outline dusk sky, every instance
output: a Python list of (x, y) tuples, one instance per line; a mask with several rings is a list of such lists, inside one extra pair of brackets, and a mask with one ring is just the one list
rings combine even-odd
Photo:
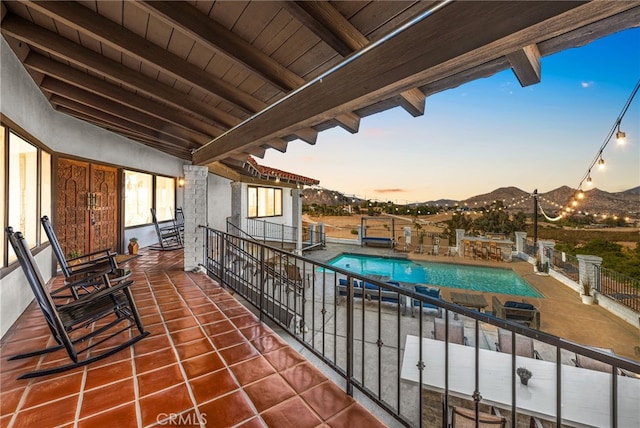
[[(427, 97), (425, 115), (415, 118), (399, 107), (361, 119), (359, 134), (351, 134), (338, 127), (320, 133), (316, 145), (312, 146), (298, 140), (291, 142), (285, 154), (272, 149), (258, 163), (320, 180), (321, 187), (368, 199), (390, 200), (398, 203), (419, 202), (444, 198), (461, 200), (502, 187), (515, 186), (525, 191), (546, 192), (565, 185), (576, 188), (594, 159), (640, 78), (640, 27), (617, 33), (584, 46), (541, 58), (542, 78), (541, 83), (522, 88), (511, 70), (506, 70), (489, 78), (482, 79)], [(594, 187), (613, 193), (640, 186), (640, 92), (634, 99), (622, 122), (621, 128), (627, 135), (626, 145), (619, 146), (613, 137), (602, 153), (606, 167), (603, 172), (594, 166), (591, 175)]]

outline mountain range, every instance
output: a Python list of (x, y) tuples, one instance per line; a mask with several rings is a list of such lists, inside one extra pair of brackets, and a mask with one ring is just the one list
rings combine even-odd
[[(601, 214), (637, 217), (640, 216), (640, 186), (621, 192), (608, 192), (595, 188), (584, 192), (584, 197), (575, 209), (592, 214), (603, 215)], [(451, 207), (456, 206), (465, 207), (472, 209), (490, 205), (495, 201), (502, 201), (509, 211), (521, 211), (527, 213), (533, 212), (534, 206), (532, 194), (512, 186), (498, 188), (491, 192), (471, 197), (464, 200), (442, 199), (410, 204), (414, 205), (446, 206)], [(310, 189), (303, 189), (304, 203), (309, 205), (313, 204), (333, 206), (333, 205), (360, 204), (365, 201), (358, 198), (347, 196), (337, 191), (325, 189)], [(568, 186), (562, 186), (556, 189), (542, 193), (538, 193), (538, 202), (541, 208), (550, 215), (554, 215), (574, 197), (576, 190)]]

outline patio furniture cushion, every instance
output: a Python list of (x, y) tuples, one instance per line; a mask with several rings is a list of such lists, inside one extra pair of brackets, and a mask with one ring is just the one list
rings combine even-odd
[(503, 306), (505, 307), (521, 309), (534, 310), (535, 308), (532, 304), (523, 302), (510, 301), (506, 301)]

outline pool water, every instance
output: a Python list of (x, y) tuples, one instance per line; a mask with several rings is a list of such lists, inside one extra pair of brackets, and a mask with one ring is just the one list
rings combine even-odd
[(405, 259), (347, 254), (343, 254), (327, 262), (329, 265), (363, 275), (380, 275), (388, 277), (392, 280), (411, 283), (416, 283), (486, 292), (533, 297), (543, 297), (537, 290), (516, 273), (509, 269), (494, 268), (445, 263), (413, 261)]

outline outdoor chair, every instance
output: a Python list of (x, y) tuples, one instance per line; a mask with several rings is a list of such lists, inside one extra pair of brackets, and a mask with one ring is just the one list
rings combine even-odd
[(478, 412), (478, 419), (476, 424), (476, 412), (473, 410), (455, 406), (453, 406), (451, 413), (451, 428), (474, 428), (497, 427), (506, 427), (506, 419), (505, 417), (483, 412)]
[[(442, 301), (442, 296), (439, 288), (423, 286), (424, 285), (415, 285), (414, 289), (416, 293), (431, 297)], [(417, 299), (412, 299), (411, 312), (412, 316), (414, 316), (414, 308), (420, 308), (435, 309), (440, 317), (442, 313), (442, 308), (434, 304), (426, 302), (423, 302)]]
[(183, 208), (178, 206), (175, 210), (175, 223), (177, 228), (181, 235), (181, 238), (184, 239), (184, 215)]
[(175, 221), (173, 218), (170, 225), (161, 227), (158, 222), (155, 208), (151, 208), (152, 219), (158, 238), (158, 245), (149, 247), (152, 249), (164, 251), (173, 250), (183, 248), (183, 244), (181, 234)]
[[(469, 345), (468, 339), (464, 334), (464, 326), (462, 322), (458, 321), (450, 320), (449, 323), (448, 338), (449, 342), (462, 345)], [(434, 329), (432, 332), (432, 337), (436, 340), (444, 341), (446, 337), (446, 321), (441, 318), (434, 318)]]
[[(110, 287), (107, 271), (98, 272), (79, 281), (93, 281), (99, 277), (104, 283), (104, 288), (62, 305), (56, 305), (44, 281), (26, 240), (20, 231), (14, 233), (12, 227), (6, 227), (6, 233), (51, 333), (58, 345), (13, 356), (8, 359), (13, 360), (39, 356), (64, 349), (72, 363), (64, 362), (22, 374), (18, 379), (24, 379), (57, 373), (83, 366), (110, 356), (132, 345), (149, 334), (144, 329), (129, 287), (134, 281), (122, 281)], [(70, 288), (81, 286), (77, 281), (64, 286)]]
[[(82, 276), (90, 275), (96, 272), (108, 271), (112, 279), (128, 277), (131, 273), (129, 270), (119, 269), (117, 264), (116, 257), (117, 254), (109, 249), (105, 249), (81, 255), (74, 257), (66, 258), (56, 234), (48, 217), (44, 215), (41, 219), (41, 223), (51, 245), (54, 254), (66, 281), (77, 281)], [(94, 289), (103, 285), (102, 281), (97, 281), (92, 284), (86, 281), (81, 283), (82, 287), (77, 287), (65, 288), (72, 294), (60, 294), (58, 289), (51, 292), (54, 297), (61, 298), (72, 297), (77, 299), (80, 294), (84, 294), (90, 292)]]
[(507, 301), (503, 304), (496, 296), (492, 296), (492, 312), (494, 316), (505, 320), (519, 323), (533, 329), (540, 329), (540, 313), (532, 304), (525, 302)]
[[(575, 353), (575, 358), (570, 360), (575, 364), (576, 368), (577, 367), (609, 373), (612, 373), (612, 366), (604, 362), (588, 357)], [(608, 348), (600, 348), (597, 347), (593, 348), (607, 353), (614, 354), (613, 350)], [(619, 375), (627, 375), (626, 372), (616, 367), (616, 373)]]
[[(534, 349), (533, 339), (529, 337), (516, 334), (516, 347), (515, 351), (516, 355), (531, 358), (542, 360), (542, 359), (537, 350)], [(512, 332), (508, 331), (509, 330), (498, 329), (498, 342), (495, 343), (496, 347), (496, 351), (511, 354), (512, 350)]]

